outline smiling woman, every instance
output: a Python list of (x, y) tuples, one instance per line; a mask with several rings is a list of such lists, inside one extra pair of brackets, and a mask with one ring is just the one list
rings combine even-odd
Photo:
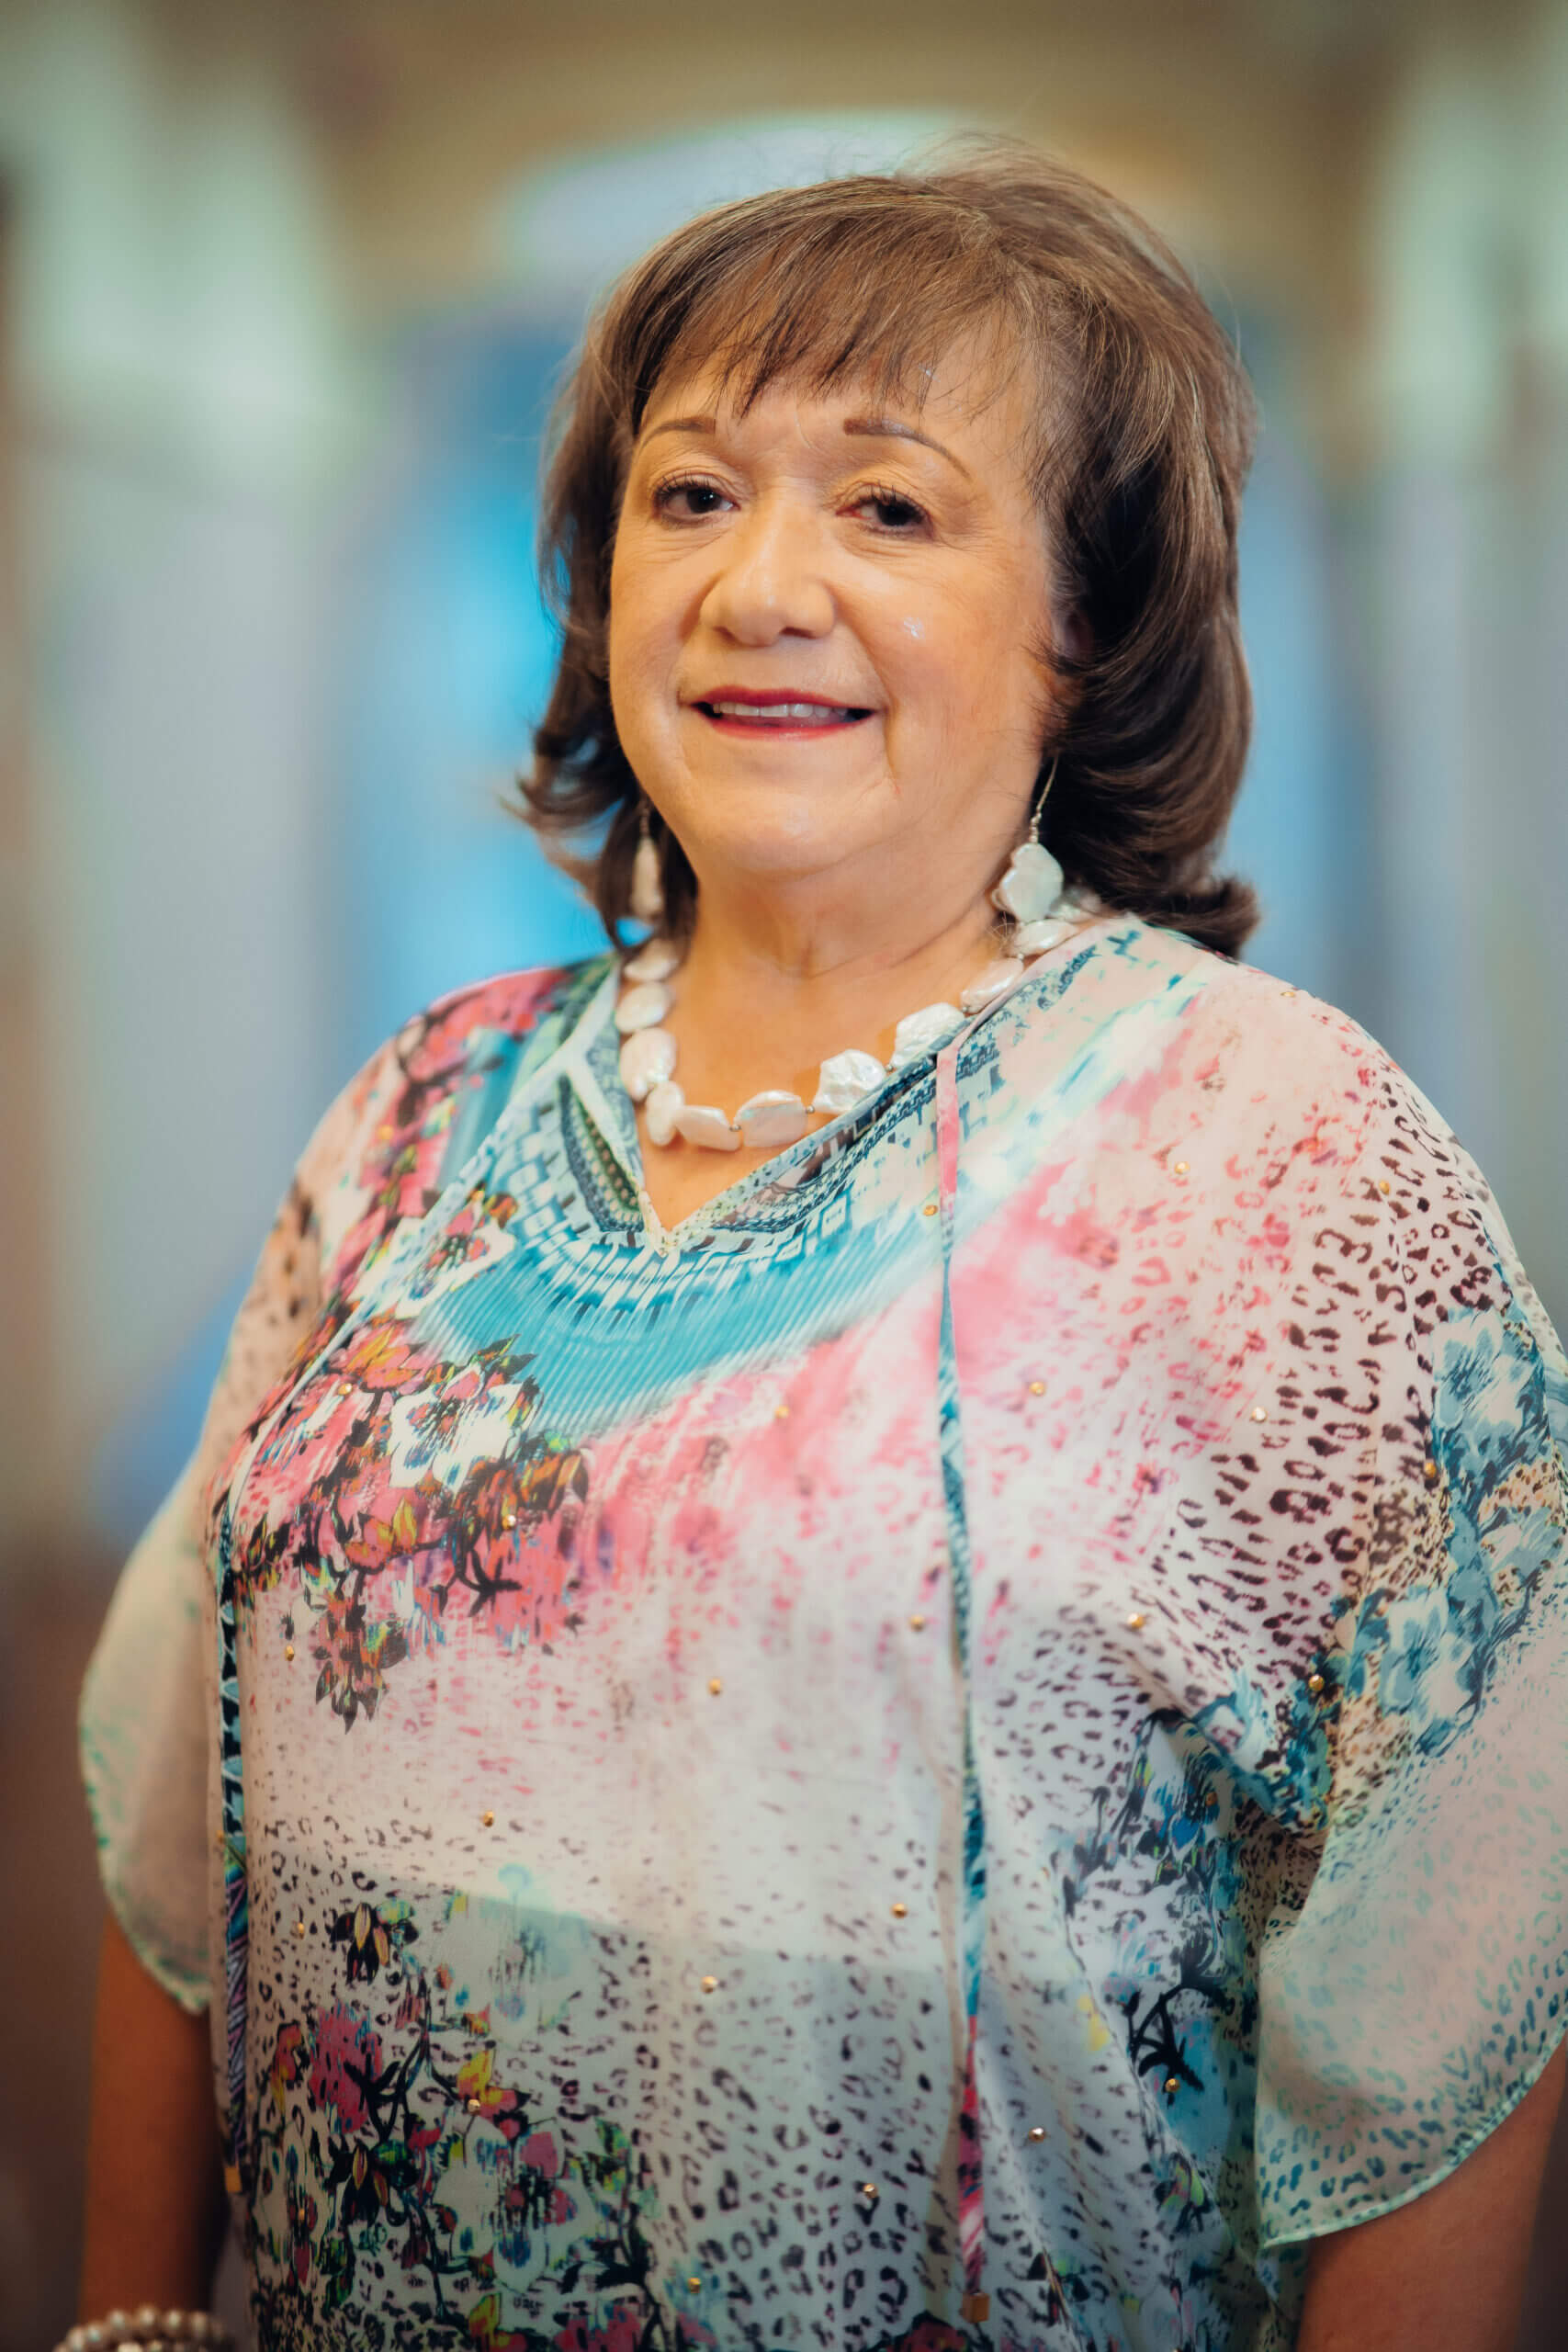
[[(844, 899), (862, 908), (889, 884), (974, 902), (1005, 858), (1037, 777), (1051, 712), (1046, 548), (1031, 494), (1025, 456), (1029, 405), (1010, 385), (973, 412), (974, 368), (955, 358), (931, 378), (921, 413), (946, 429), (946, 445), (854, 413), (853, 401), (770, 387), (741, 413), (714, 388), (715, 414), (668, 435), (650, 423), (631, 464), (614, 553), (609, 684), (623, 749), (711, 904), (719, 865), (812, 882), (835, 868)], [(942, 877), (936, 868), (967, 830), (975, 831), (975, 876)]]
[(535, 822), (576, 853), (615, 944), (588, 964), (500, 978), (434, 1006), (387, 1045), (322, 1123), (264, 1250), (195, 1461), (129, 1565), (85, 1693), (84, 1746), (109, 1893), (85, 2302), (202, 2295), (212, 2113), (197, 2086), (209, 2007), (224, 2165), (260, 2347), (479, 2346), (486, 2352), (1500, 2352), (1509, 2333), (1568, 2012), (1568, 1369), (1483, 1180), (1433, 1109), (1352, 1023), (1234, 961), (1253, 905), (1212, 866), (1247, 747), (1234, 542), (1250, 408), (1233, 355), (1175, 260), (1100, 189), (1004, 149), (927, 177), (854, 178), (731, 206), (669, 239), (610, 298), (565, 394), (546, 533), (564, 650), (525, 798)]
[[(612, 566), (609, 689), (622, 749), (692, 877), (701, 915), (685, 947), (680, 1000), (666, 1022), (687, 1082), (712, 1101), (654, 1103), (652, 1141), (755, 1148), (756, 1118), (724, 1121), (716, 1103), (750, 1098), (756, 1079), (780, 1072), (788, 1086), (764, 1088), (770, 1139), (791, 1104), (806, 1106), (787, 1140), (797, 1140), (821, 1090), (807, 1076), (850, 1023), (883, 1046), (899, 1014), (983, 970), (995, 918), (986, 894), (1013, 846), (1067, 696), (1053, 691), (1052, 646), (1066, 631), (1050, 618), (1048, 556), (1029, 480), (1030, 405), (987, 354), (961, 350), (931, 372), (919, 411), (928, 429), (858, 412), (859, 385), (845, 397), (771, 386), (740, 409), (719, 383), (680, 379), (653, 402), (629, 469)], [(649, 1161), (647, 1187), (668, 1223), (700, 1198), (712, 1172), (678, 1157)], [(783, 967), (798, 979), (785, 1023), (767, 974)], [(921, 936), (909, 938), (909, 907), (922, 908)], [(821, 1116), (845, 1107), (830, 1088)]]
[[(1233, 953), (1257, 919), (1250, 891), (1209, 874), (1245, 762), (1251, 707), (1235, 612), (1235, 526), (1252, 437), (1252, 398), (1234, 354), (1173, 254), (1114, 198), (1037, 156), (1002, 150), (925, 181), (870, 176), (761, 197), (693, 222), (631, 271), (596, 322), (562, 407), (543, 532), (543, 570), (566, 627), (567, 647), (525, 791), (534, 821), (557, 835), (612, 817), (592, 876), (606, 922), (622, 917), (643, 784), (610, 708), (609, 562), (655, 481), (673, 520), (739, 512), (712, 474), (723, 406), (732, 436), (764, 398), (796, 410), (796, 432), (818, 436), (818, 496), (851, 493), (840, 514), (865, 526), (862, 568), (886, 566), (891, 594), (913, 554), (886, 544), (900, 537), (953, 559), (953, 593), (978, 595), (972, 635), (984, 639), (986, 610), (1005, 606), (1005, 660), (1031, 665), (1025, 695), (1055, 699), (1055, 727), (1026, 736), (1036, 786), (1056, 758), (1049, 835), (1068, 871), (1112, 901)], [(671, 922), (680, 931), (691, 913), (689, 855), (679, 827), (659, 828)], [(936, 656), (914, 603), (901, 616), (905, 635)], [(653, 444), (684, 444), (687, 479)], [(846, 437), (869, 444), (831, 480)]]

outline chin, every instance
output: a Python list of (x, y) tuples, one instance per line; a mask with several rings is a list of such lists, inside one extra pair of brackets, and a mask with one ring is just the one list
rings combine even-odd
[(714, 856), (734, 868), (784, 876), (818, 872), (876, 845), (880, 829), (843, 821), (851, 807), (863, 817), (875, 780), (822, 776), (807, 782), (797, 776), (754, 775), (739, 780), (731, 774), (721, 779), (692, 778), (688, 805), (700, 808), (702, 821), (684, 828), (678, 805), (671, 808), (676, 836), (696, 847), (695, 865)]

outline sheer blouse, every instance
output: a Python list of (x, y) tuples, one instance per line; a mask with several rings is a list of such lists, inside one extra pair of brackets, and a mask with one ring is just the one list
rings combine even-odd
[(109, 1897), (147, 1966), (189, 2007), (210, 2003), (219, 2098), (260, 2346), (839, 2352), (1260, 2352), (1292, 2342), (1308, 2240), (1414, 2198), (1450, 2172), (1525, 2094), (1563, 2032), (1568, 1985), (1568, 1369), (1482, 1178), (1418, 1091), (1343, 1014), (1138, 921), (1109, 917), (1049, 954), (946, 1046), (665, 1232), (643, 1192), (636, 1117), (617, 1076), (615, 959), (498, 979), (438, 1003), (388, 1044), (325, 1118), (267, 1239), (193, 1463), (130, 1560), (87, 1679), (83, 1745)]

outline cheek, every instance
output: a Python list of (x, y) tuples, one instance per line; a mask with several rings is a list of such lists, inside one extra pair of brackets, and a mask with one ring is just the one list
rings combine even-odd
[(1047, 720), (1051, 701), (1050, 675), (1040, 655), (1051, 637), (1043, 571), (1000, 562), (982, 589), (967, 599), (957, 616), (947, 662), (956, 679), (955, 690), (968, 705), (973, 722), (998, 734), (1015, 736), (1021, 728), (1039, 730)]
[(659, 655), (655, 618), (634, 570), (612, 573), (607, 639), (607, 665), (611, 701), (618, 729), (625, 735), (628, 727), (647, 726), (650, 691), (659, 674)]
[(897, 612), (886, 640), (888, 680), (902, 715), (924, 726), (968, 732), (1015, 729), (1022, 715), (1043, 704), (1045, 689), (1040, 668), (1019, 637), (1017, 603), (1010, 605), (992, 580)]
[(609, 600), (609, 640), (612, 657), (645, 674), (670, 666), (680, 651), (684, 633), (683, 617), (689, 587), (676, 565), (667, 558), (661, 562), (633, 551), (623, 559), (619, 552), (612, 568)]

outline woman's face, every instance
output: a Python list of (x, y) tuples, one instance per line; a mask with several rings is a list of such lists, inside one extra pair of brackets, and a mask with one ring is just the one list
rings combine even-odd
[(1001, 378), (954, 355), (917, 410), (852, 389), (821, 397), (774, 385), (743, 416), (703, 375), (661, 385), (648, 413), (631, 462), (614, 558), (609, 641), (611, 695), (619, 737), (634, 772), (686, 850), (702, 888), (721, 877), (760, 886), (830, 876), (858, 886), (932, 891), (945, 908), (984, 892), (1018, 836), (1050, 724), (1051, 688), (1039, 649), (1052, 639), (1046, 541), (1028, 481), (1030, 409), (1014, 369)]

